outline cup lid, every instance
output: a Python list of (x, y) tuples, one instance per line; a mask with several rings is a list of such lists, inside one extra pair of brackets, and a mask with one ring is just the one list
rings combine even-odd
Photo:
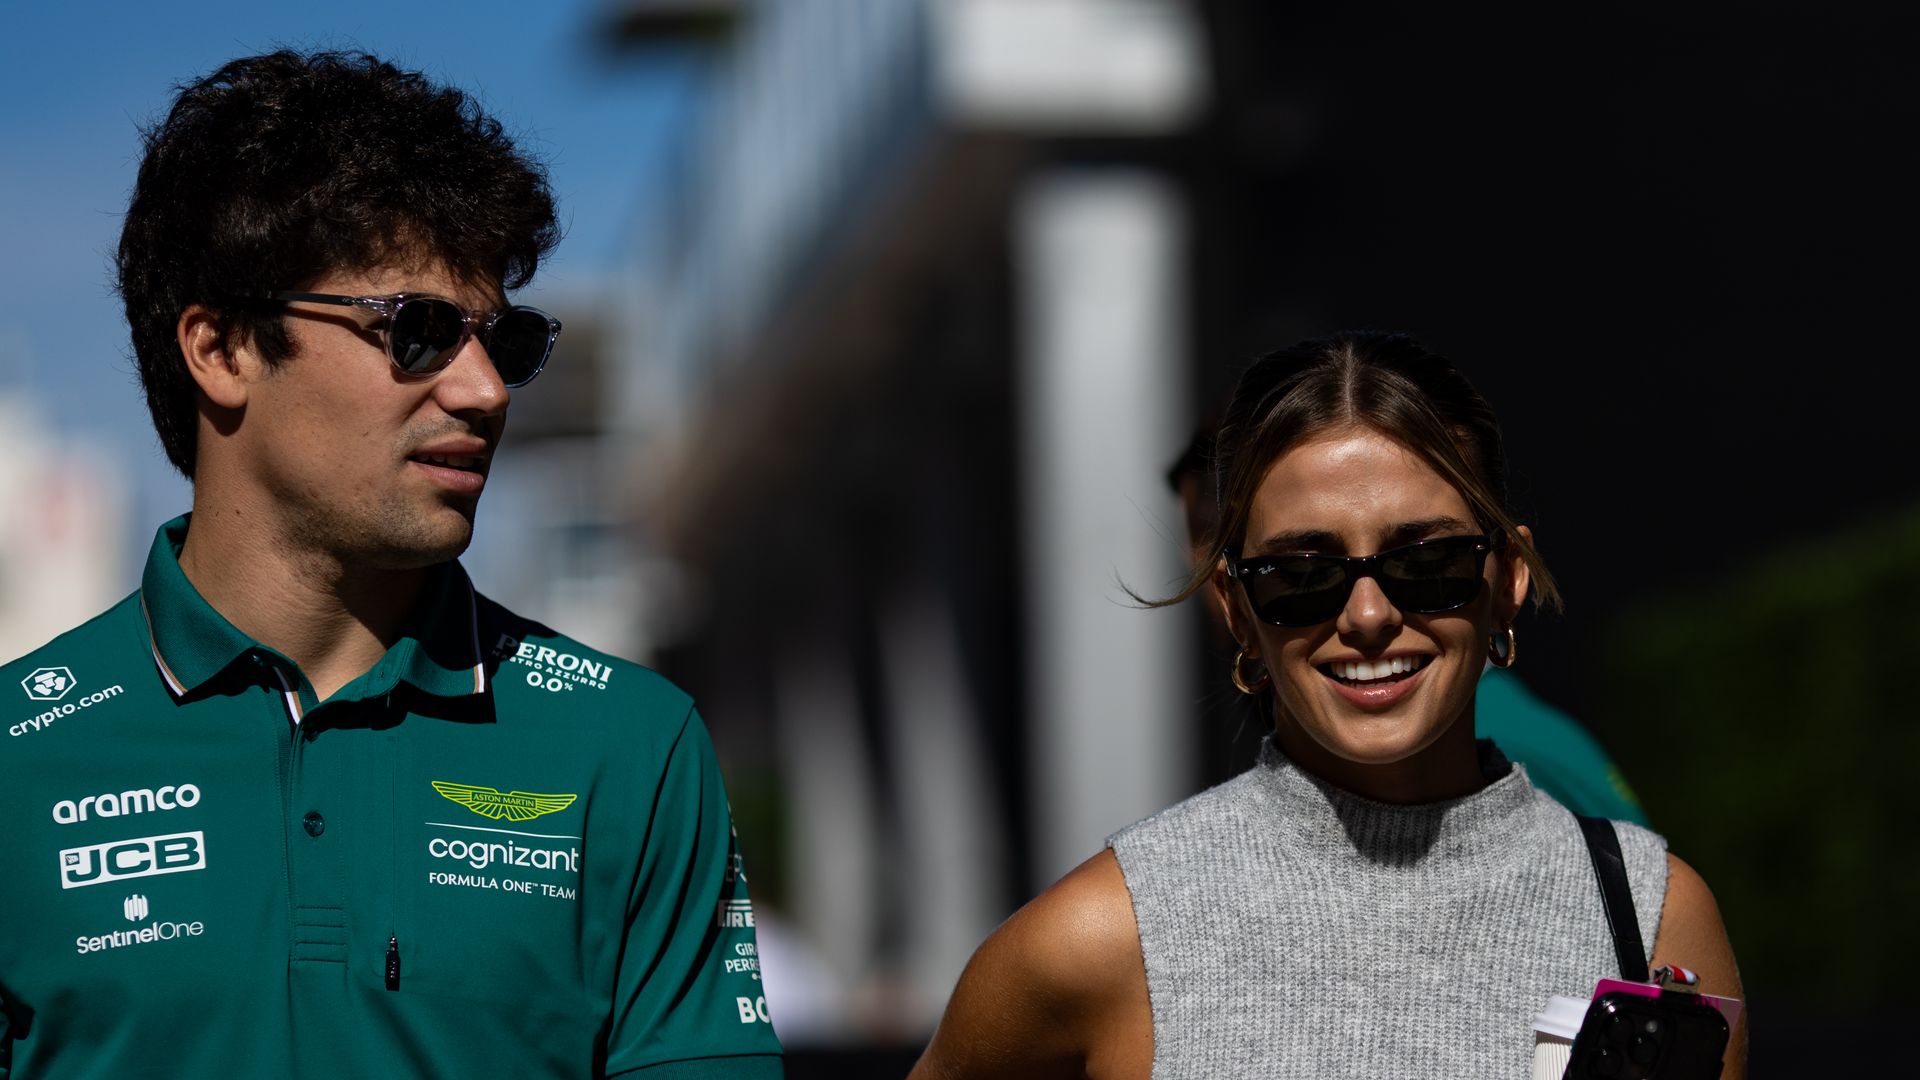
[(1590, 1004), (1590, 1000), (1559, 995), (1554, 995), (1549, 998), (1546, 1008), (1536, 1015), (1532, 1025), (1535, 1031), (1571, 1040), (1577, 1035)]

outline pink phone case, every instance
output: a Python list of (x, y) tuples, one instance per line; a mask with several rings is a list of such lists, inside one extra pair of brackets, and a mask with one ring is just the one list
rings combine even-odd
[[(1656, 985), (1623, 981), (1609, 978), (1600, 980), (1593, 995), (1595, 999), (1606, 993), (1612, 992), (1625, 993), (1650, 998), (1658, 998), (1662, 990)], [(1697, 997), (1715, 1008), (1726, 1020), (1730, 1030), (1736, 1025), (1742, 1006), (1741, 1000), (1700, 993)]]

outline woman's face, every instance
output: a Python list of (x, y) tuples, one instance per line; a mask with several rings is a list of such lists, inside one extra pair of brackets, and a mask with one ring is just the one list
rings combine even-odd
[[(1220, 573), (1213, 583), (1235, 637), (1270, 673), (1278, 699), (1276, 738), (1289, 758), (1340, 786), (1392, 802), (1426, 801), (1465, 793), (1477, 787), (1470, 706), (1494, 627), (1509, 625), (1527, 595), (1528, 571), (1509, 546), (1482, 559), (1484, 587), (1467, 606), (1435, 615), (1402, 611), (1389, 600), (1374, 577), (1359, 577), (1339, 615), (1315, 626), (1281, 628), (1256, 619), (1240, 584)], [(1256, 492), (1241, 549), (1242, 557), (1288, 553), (1366, 556), (1423, 540), (1482, 533), (1463, 495), (1422, 459), (1388, 437), (1367, 429), (1349, 428), (1323, 434), (1288, 449), (1271, 464)], [(1382, 660), (1405, 671), (1381, 670)]]

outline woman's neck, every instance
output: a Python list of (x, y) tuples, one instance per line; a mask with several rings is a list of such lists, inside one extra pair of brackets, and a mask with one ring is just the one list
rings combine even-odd
[(1391, 762), (1359, 762), (1335, 755), (1285, 716), (1277, 717), (1273, 737), (1277, 748), (1300, 768), (1328, 783), (1365, 798), (1386, 804), (1411, 805), (1438, 802), (1464, 797), (1484, 788), (1490, 780), (1482, 774), (1475, 740), (1471, 699), (1465, 712), (1433, 742), (1408, 756)]

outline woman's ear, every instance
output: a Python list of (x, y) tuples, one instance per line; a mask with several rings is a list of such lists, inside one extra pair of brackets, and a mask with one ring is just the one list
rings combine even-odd
[(207, 307), (198, 304), (187, 307), (182, 313), (176, 327), (177, 342), (185, 361), (188, 373), (202, 394), (214, 405), (226, 409), (240, 409), (246, 405), (251, 374), (258, 364), (248, 348), (233, 346), (230, 335), (224, 333), (220, 315)]
[(1213, 602), (1217, 604), (1230, 634), (1249, 658), (1258, 658), (1258, 638), (1252, 631), (1249, 614), (1243, 610), (1244, 594), (1227, 572), (1225, 560), (1223, 556), (1217, 563), (1210, 582)]
[[(1531, 569), (1522, 557), (1517, 544), (1509, 544), (1498, 553), (1502, 571), (1495, 595), (1495, 622), (1500, 625), (1510, 625), (1524, 606), (1531, 586)], [(1528, 526), (1520, 525), (1514, 529), (1518, 537), (1530, 546), (1534, 536)]]

